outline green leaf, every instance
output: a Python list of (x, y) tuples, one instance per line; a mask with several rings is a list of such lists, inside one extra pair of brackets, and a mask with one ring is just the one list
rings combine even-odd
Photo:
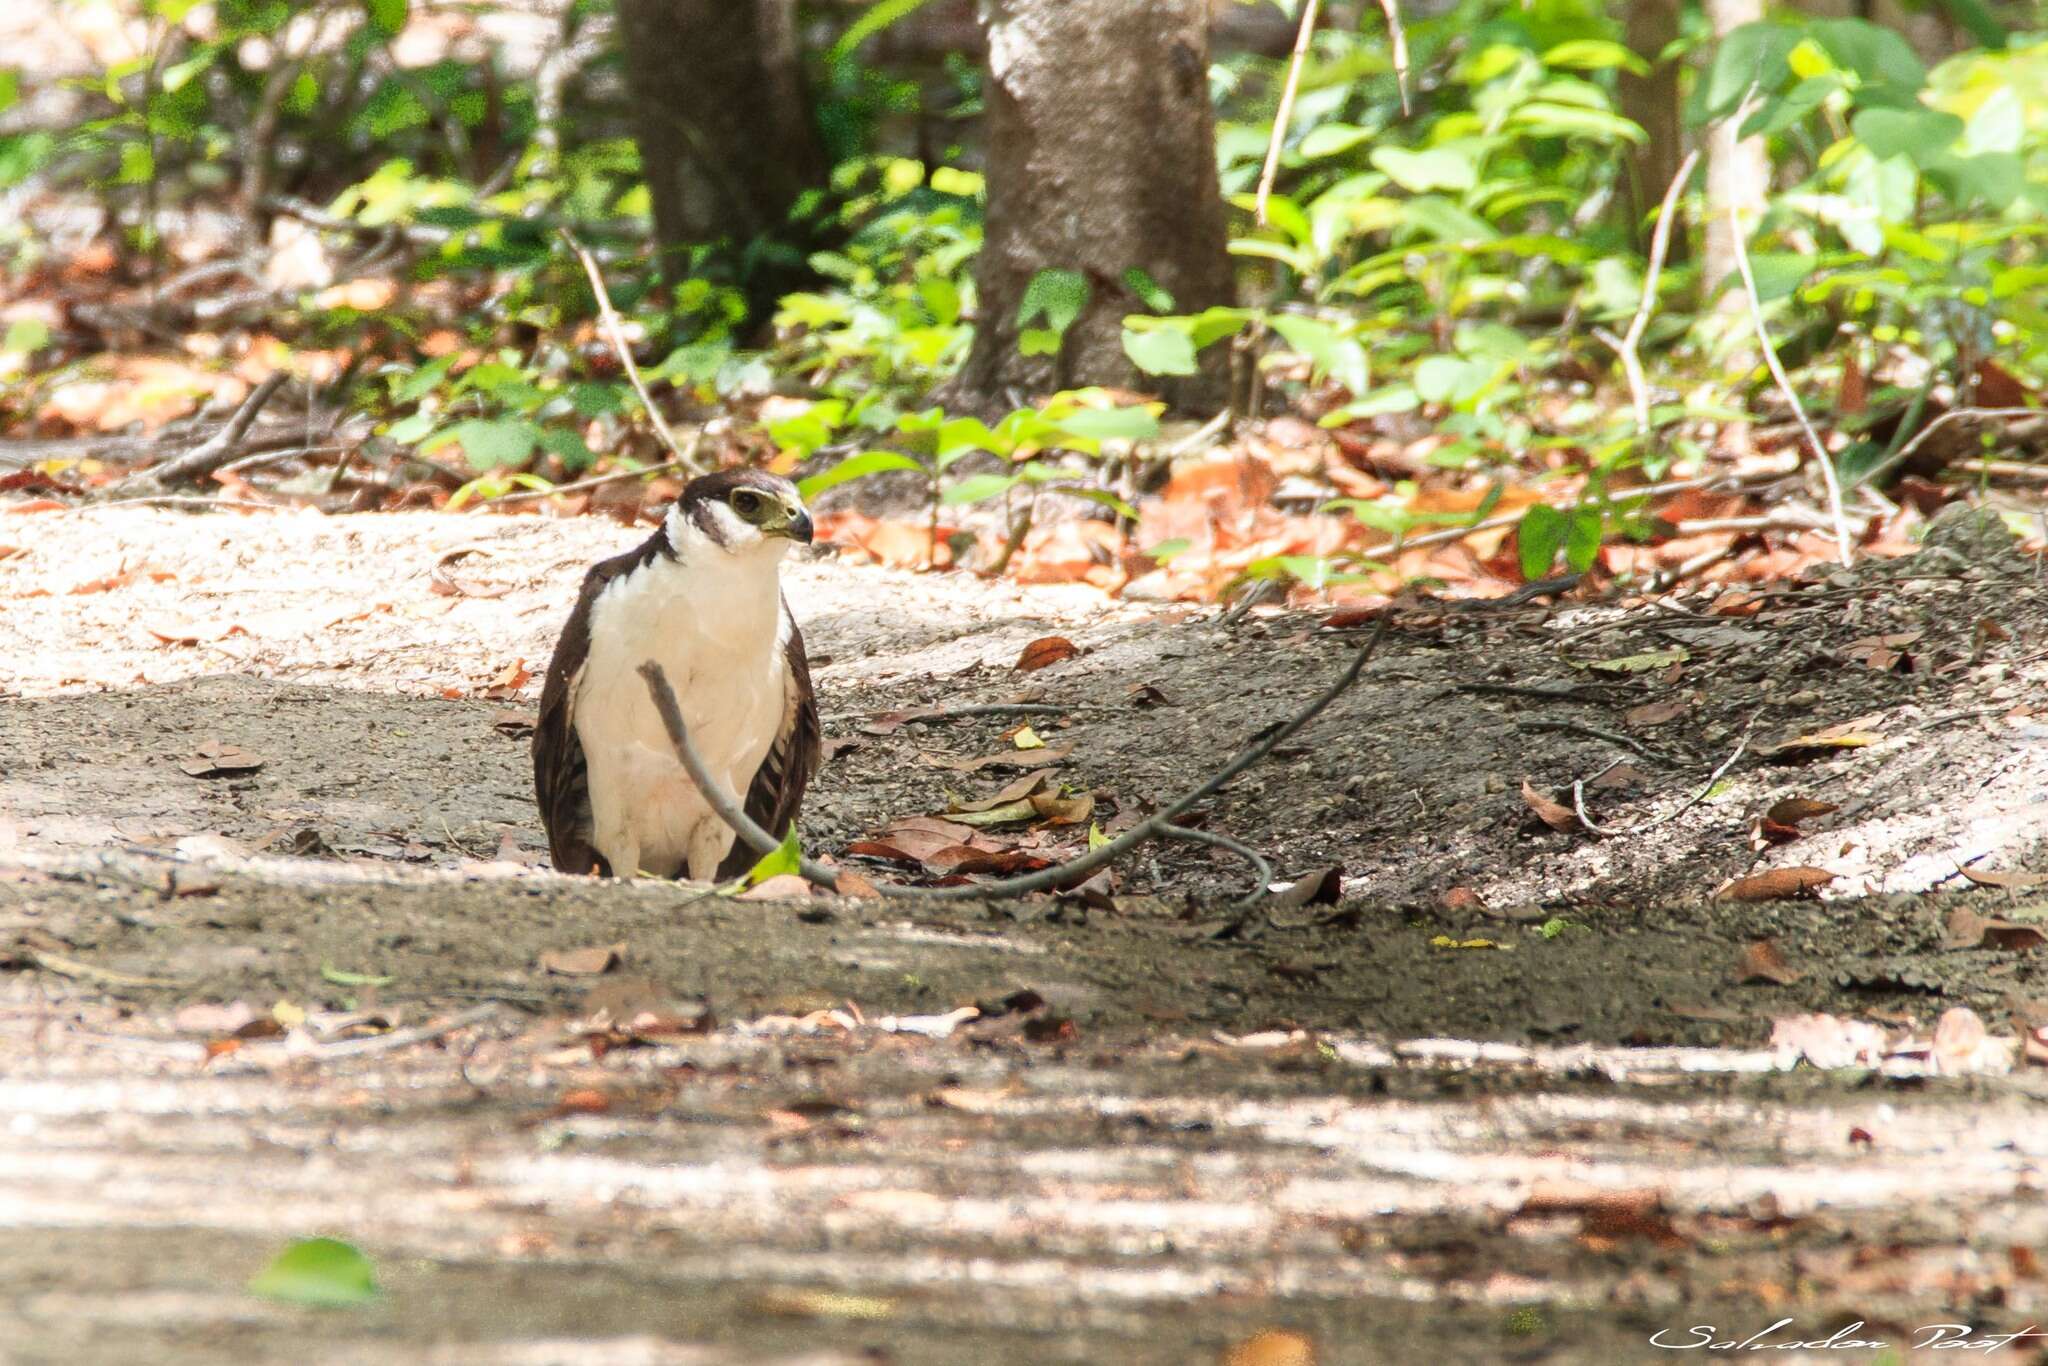
[(1185, 376), (1196, 374), (1199, 368), (1198, 355), (1191, 334), (1175, 328), (1154, 328), (1140, 332), (1126, 327), (1122, 333), (1122, 343), (1125, 354), (1140, 370), (1151, 375)]
[(1569, 520), (1563, 512), (1547, 504), (1537, 503), (1526, 509), (1516, 530), (1520, 572), (1525, 582), (1536, 582), (1548, 575), (1567, 539), (1570, 529)]
[(573, 473), (585, 470), (595, 463), (597, 457), (589, 448), (581, 433), (571, 428), (545, 428), (539, 432), (539, 445), (541, 449), (559, 458), (567, 470)]
[(247, 1284), (249, 1292), (258, 1296), (304, 1306), (338, 1308), (359, 1306), (375, 1300), (378, 1295), (372, 1262), (352, 1245), (332, 1239), (317, 1238), (294, 1243)]
[(940, 499), (941, 504), (950, 506), (984, 501), (1003, 495), (1023, 481), (1023, 476), (987, 473), (969, 476), (946, 488)]
[(1928, 175), (1937, 181), (1950, 198), (1960, 204), (1980, 199), (1991, 211), (2002, 213), (2013, 204), (2026, 187), (2026, 163), (2018, 154), (1993, 151), (1969, 158), (1940, 154), (1924, 165)]
[(1440, 148), (1417, 152), (1393, 147), (1377, 148), (1370, 156), (1371, 163), (1402, 188), (1417, 194), (1438, 190), (1467, 191), (1478, 184), (1480, 154), (1471, 149)]
[(409, 0), (363, 0), (364, 9), (374, 30), (383, 37), (394, 36), (404, 29), (408, 16)]
[(39, 319), (23, 318), (15, 321), (8, 327), (4, 339), (0, 339), (0, 353), (26, 355), (42, 349), (49, 344), (51, 336), (48, 326)]
[(337, 970), (330, 964), (323, 964), (320, 974), (323, 980), (343, 987), (381, 987), (390, 985), (397, 979), (393, 976), (382, 976)]
[(1170, 313), (1175, 306), (1174, 296), (1162, 286), (1144, 269), (1134, 266), (1125, 270), (1120, 278), (1128, 290), (1155, 314)]
[(1068, 487), (1058, 490), (1067, 495), (1108, 508), (1122, 517), (1135, 521), (1139, 515), (1136, 509), (1115, 494), (1103, 489), (1079, 487)]
[(1604, 532), (1604, 517), (1598, 507), (1582, 507), (1571, 515), (1565, 547), (1566, 568), (1573, 573), (1584, 574), (1591, 568), (1599, 554)]
[(1816, 262), (1811, 256), (1795, 253), (1756, 253), (1751, 256), (1751, 266), (1759, 300), (1766, 304), (1792, 295), (1811, 275)]
[(1146, 407), (1134, 406), (1112, 408), (1082, 408), (1057, 418), (1056, 425), (1060, 432), (1085, 439), (1134, 441), (1151, 439), (1158, 435), (1159, 425), (1156, 415)]
[(1172, 538), (1160, 542), (1143, 552), (1158, 563), (1165, 564), (1192, 547), (1192, 542), (1187, 538)]
[(849, 25), (827, 54), (827, 61), (835, 66), (847, 63), (865, 42), (923, 7), (930, 0), (875, 0)]
[(421, 444), (421, 451), (428, 453), (452, 443), (459, 443), (471, 467), (478, 470), (488, 470), (523, 464), (530, 459), (539, 440), (539, 431), (532, 423), (519, 419), (469, 419), (443, 431)]
[(1722, 41), (1695, 96), (1698, 121), (1709, 122), (1734, 112), (1753, 88), (1764, 94), (1778, 91), (1790, 76), (1789, 55), (1802, 39), (1799, 29), (1768, 22), (1755, 22), (1734, 28)]
[(0, 113), (18, 103), (20, 90), (18, 73), (13, 68), (0, 68)]
[(1926, 85), (1927, 71), (1904, 36), (1882, 25), (1859, 19), (1817, 20), (1808, 27), (1811, 34), (1837, 65), (1855, 73), (1866, 86), (1888, 87), (1895, 94), (1912, 95)]
[(1019, 333), (1018, 344), (1019, 353), (1024, 356), (1056, 356), (1060, 352), (1063, 332), (1045, 328), (1025, 328)]
[(1651, 70), (1651, 64), (1620, 43), (1601, 39), (1574, 39), (1557, 44), (1542, 54), (1542, 61), (1547, 67), (1592, 70), (1622, 68), (1638, 75), (1647, 75)]
[(1318, 159), (1339, 155), (1375, 136), (1375, 130), (1348, 123), (1334, 122), (1319, 125), (1311, 130), (1301, 141), (1298, 148), (1300, 155), (1308, 159)]
[(1335, 327), (1316, 319), (1290, 314), (1275, 314), (1269, 321), (1273, 329), (1296, 351), (1310, 359), (1316, 372), (1327, 375), (1354, 395), (1364, 392), (1369, 386), (1368, 364), (1364, 349), (1356, 338), (1342, 336)]
[(1581, 136), (1608, 143), (1645, 143), (1649, 137), (1642, 128), (1631, 120), (1610, 112), (1557, 103), (1533, 101), (1518, 107), (1509, 118), (1509, 126), (1540, 136), (1570, 137)]
[(1772, 136), (1799, 123), (1823, 104), (1834, 93), (1844, 88), (1842, 80), (1837, 74), (1830, 73), (1803, 79), (1783, 96), (1766, 99), (1738, 130), (1740, 137)]
[(433, 431), (437, 421), (435, 413), (417, 411), (392, 425), (385, 434), (389, 439), (402, 444), (411, 445), (421, 441)]
[(796, 829), (792, 828), (777, 850), (760, 858), (747, 873), (746, 880), (748, 886), (757, 885), (773, 877), (786, 874), (800, 874), (802, 854)]
[(873, 474), (894, 470), (924, 471), (924, 467), (916, 460), (897, 451), (865, 451), (840, 461), (830, 468), (801, 481), (798, 487), (801, 495), (807, 502), (827, 490), (847, 482)]
[(1906, 110), (1873, 108), (1857, 111), (1850, 124), (1858, 139), (1878, 158), (1904, 155), (1925, 169), (1938, 154), (1947, 150), (1963, 135), (1966, 125), (1960, 117), (1942, 111), (1925, 108)]
[(1038, 272), (1028, 283), (1019, 307), (1017, 321), (1020, 326), (1029, 327), (1036, 319), (1043, 318), (1056, 343), (1087, 307), (1090, 291), (1086, 278), (1078, 272), (1060, 269), (1046, 269)]

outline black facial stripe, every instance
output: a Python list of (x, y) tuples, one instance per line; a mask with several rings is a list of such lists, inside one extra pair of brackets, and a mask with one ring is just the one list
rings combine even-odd
[(706, 537), (716, 545), (722, 548), (728, 547), (728, 540), (712, 512), (713, 502), (707, 499), (694, 502), (689, 509), (691, 520)]

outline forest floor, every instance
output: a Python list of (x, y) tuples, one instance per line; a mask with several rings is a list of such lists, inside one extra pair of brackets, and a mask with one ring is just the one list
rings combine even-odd
[[(638, 535), (594, 519), (211, 514), (105, 508), (8, 516), (0, 538), (0, 1218), (0, 1361), (1195, 1361), (1646, 1361), (1710, 1323), (1724, 1340), (1822, 1338), (1845, 1325), (1905, 1361), (1913, 1342), (2048, 1327), (2047, 935), (2048, 628), (2038, 565), (1938, 526), (1931, 550), (1731, 598), (1402, 611), (1360, 680), (1292, 743), (1205, 806), (1204, 826), (1253, 845), (1296, 890), (1245, 916), (1246, 865), (1203, 846), (1153, 846), (1080, 895), (1026, 901), (729, 900), (681, 886), (570, 881), (543, 870), (523, 728), (581, 568)], [(803, 818), (806, 847), (881, 884), (943, 872), (964, 842), (996, 865), (1061, 858), (1193, 785), (1340, 675), (1361, 634), (1344, 616), (1116, 603), (1098, 593), (852, 566), (822, 555), (789, 571), (834, 749)], [(341, 1236), (373, 1255), (385, 1294), (370, 1308), (322, 1314), (250, 1298), (241, 1287), (288, 1240)], [(1036, 773), (1093, 807), (1083, 822), (960, 825), (961, 807), (1023, 790)], [(914, 709), (1001, 705), (1057, 711), (902, 718)], [(1019, 673), (1025, 647), (1056, 636), (1073, 654)], [(2020, 1338), (1986, 1354), (2035, 1361), (2047, 1339)]]

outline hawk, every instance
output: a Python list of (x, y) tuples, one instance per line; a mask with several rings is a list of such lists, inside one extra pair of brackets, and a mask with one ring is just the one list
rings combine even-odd
[(665, 668), (693, 744), (710, 775), (741, 800), (748, 815), (779, 838), (787, 835), (821, 755), (821, 732), (803, 641), (780, 590), (779, 565), (792, 544), (812, 541), (812, 522), (793, 483), (759, 470), (721, 471), (691, 480), (645, 544), (590, 568), (546, 674), (534, 740), (535, 789), (554, 867), (564, 872), (629, 878), (639, 874), (718, 881), (745, 873), (758, 858), (703, 799), (674, 751), (638, 668), (650, 659)]

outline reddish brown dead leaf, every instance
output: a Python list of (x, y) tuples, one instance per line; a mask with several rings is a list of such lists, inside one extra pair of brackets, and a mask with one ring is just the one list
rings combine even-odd
[(1747, 944), (1740, 957), (1734, 978), (1738, 985), (1761, 981), (1781, 985), (1789, 985), (1800, 980), (1806, 974), (1790, 966), (1773, 939), (1763, 939)]
[(984, 812), (1026, 801), (1038, 794), (1052, 782), (1051, 775), (1041, 772), (1033, 772), (1016, 779), (989, 797), (971, 800), (954, 799), (948, 803), (950, 811), (958, 813)]
[(204, 643), (212, 643), (233, 635), (245, 635), (250, 634), (238, 624), (200, 623), (174, 618), (162, 618), (142, 623), (143, 630), (163, 643), (184, 646), (194, 646)]
[(1787, 798), (1774, 803), (1766, 812), (1766, 818), (1781, 825), (1796, 826), (1804, 822), (1839, 810), (1838, 804), (1807, 798)]
[(1959, 906), (1952, 911), (1948, 921), (1945, 948), (1991, 947), (2020, 952), (2030, 951), (2048, 943), (2048, 930), (2038, 926), (1984, 917), (1966, 907)]
[(2010, 872), (1976, 869), (1967, 866), (1958, 868), (1964, 878), (1978, 885), (2009, 889), (2022, 890), (2048, 884), (2048, 874), (2019, 871)]
[(611, 1093), (594, 1088), (582, 1088), (564, 1092), (550, 1112), (551, 1117), (559, 1117), (582, 1114), (606, 1114), (613, 1108), (614, 1097)]
[(87, 595), (110, 592), (127, 587), (145, 578), (152, 582), (161, 582), (175, 579), (176, 575), (168, 571), (152, 570), (146, 565), (129, 566), (125, 564), (112, 575), (82, 582), (68, 590), (69, 595)]
[(1871, 715), (1813, 732), (1795, 735), (1782, 740), (1757, 746), (1754, 751), (1759, 757), (1778, 759), (1808, 758), (1834, 750), (1864, 747), (1878, 743), (1881, 738), (1876, 732), (1882, 716)]
[(1835, 410), (1838, 417), (1853, 415), (1863, 412), (1868, 406), (1867, 380), (1857, 353), (1852, 349), (1845, 354), (1842, 373), (1837, 392)]
[(1049, 636), (1034, 641), (1026, 646), (1014, 667), (1019, 672), (1034, 672), (1080, 654), (1079, 648), (1069, 639), (1059, 636)]
[(1442, 909), (1449, 911), (1478, 911), (1486, 909), (1486, 903), (1481, 895), (1472, 888), (1460, 885), (1449, 888), (1439, 898), (1439, 904)]
[(1637, 767), (1623, 763), (1610, 768), (1589, 782), (1587, 787), (1598, 790), (1642, 787), (1647, 781), (1647, 775)]
[(5, 505), (3, 511), (8, 514), (27, 514), (68, 510), (69, 505), (58, 500), (46, 498), (38, 498)]
[(1280, 1329), (1269, 1329), (1232, 1344), (1222, 1356), (1222, 1366), (1317, 1366), (1319, 1359), (1313, 1340), (1297, 1332)]
[(1094, 811), (1095, 800), (1091, 791), (1064, 797), (1052, 792), (1041, 792), (1030, 797), (1029, 803), (1038, 816), (1051, 826), (1070, 826), (1087, 823)]
[(1630, 728), (1643, 729), (1665, 724), (1683, 717), (1690, 708), (1690, 701), (1681, 697), (1644, 704), (1628, 709), (1624, 714), (1624, 721)]
[(871, 899), (880, 897), (881, 891), (875, 883), (858, 873), (842, 869), (837, 872), (836, 894), (843, 897)]
[(996, 849), (967, 845), (956, 845), (935, 851), (922, 861), (932, 871), (954, 875), (993, 874), (1006, 875), (1037, 870), (1051, 866), (1051, 860), (1021, 849)]
[(626, 951), (626, 943), (620, 942), (609, 945), (561, 950), (545, 950), (539, 956), (538, 963), (543, 971), (551, 974), (575, 976), (602, 974), (622, 965)]
[(1712, 614), (1731, 617), (1751, 617), (1757, 615), (1764, 605), (1764, 599), (1759, 595), (1738, 590), (1730, 590), (1717, 598), (1711, 608)]
[(200, 745), (194, 754), (178, 761), (180, 769), (189, 776), (197, 778), (236, 776), (256, 771), (266, 763), (266, 759), (242, 748), (216, 739), (210, 739)]
[(1166, 706), (1176, 705), (1158, 686), (1147, 683), (1133, 685), (1128, 691), (1128, 697), (1133, 705), (1143, 707)]
[(521, 658), (502, 669), (484, 689), (481, 695), (486, 699), (504, 701), (513, 699), (532, 677)]
[(1978, 361), (1975, 369), (1973, 401), (1977, 406), (1996, 408), (2027, 407), (2034, 405), (2032, 391), (2020, 380), (1993, 359), (1985, 358)]
[(1568, 832), (1578, 828), (1579, 824), (1576, 814), (1572, 809), (1539, 792), (1529, 778), (1525, 777), (1521, 790), (1522, 799), (1543, 823), (1555, 831)]
[(1716, 901), (1755, 902), (1810, 898), (1838, 875), (1810, 865), (1774, 869), (1733, 880), (1720, 889), (1715, 896)]
[(1055, 766), (1064, 762), (1073, 752), (1073, 745), (1069, 744), (1024, 751), (1013, 750), (991, 755), (962, 759), (920, 752), (920, 761), (930, 766), (965, 773), (990, 768), (1031, 769)]

